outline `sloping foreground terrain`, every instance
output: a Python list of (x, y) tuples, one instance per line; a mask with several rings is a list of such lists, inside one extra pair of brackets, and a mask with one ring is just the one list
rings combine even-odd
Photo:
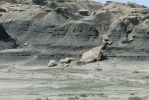
[[(45, 99), (54, 100), (99, 100), (99, 98), (102, 100), (135, 100), (132, 98), (137, 98), (136, 100), (148, 100), (149, 98), (149, 70), (148, 66), (149, 54), (149, 9), (142, 5), (131, 3), (126, 4), (108, 1), (105, 5), (88, 0), (1, 0), (0, 3), (0, 100), (25, 100), (23, 99), (32, 100), (40, 99), (47, 100)], [(107, 58), (107, 60), (84, 65), (79, 65), (78, 61), (83, 53), (95, 47), (101, 46), (103, 44), (103, 40), (108, 40), (109, 44), (105, 51)], [(59, 60), (67, 57), (72, 57), (77, 59), (67, 66), (59, 63), (57, 67), (51, 68), (46, 67), (51, 59)]]

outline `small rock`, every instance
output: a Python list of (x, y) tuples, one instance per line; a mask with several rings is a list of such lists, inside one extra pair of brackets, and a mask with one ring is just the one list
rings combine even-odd
[(68, 64), (64, 64), (63, 67), (68, 67), (70, 65)]
[(8, 22), (13, 22), (13, 19), (9, 19)]
[(83, 9), (78, 11), (80, 15), (87, 16), (89, 16), (89, 10)]
[(112, 42), (107, 35), (103, 35), (102, 38), (102, 43), (104, 44), (111, 45), (112, 43)]
[(52, 67), (57, 66), (57, 64), (55, 60), (51, 60), (48, 65), (48, 67)]
[(29, 44), (29, 43), (25, 43), (24, 46), (30, 45)]
[(64, 58), (66, 59), (61, 59), (60, 62), (62, 63), (66, 63), (66, 64), (70, 63), (75, 59), (73, 58)]

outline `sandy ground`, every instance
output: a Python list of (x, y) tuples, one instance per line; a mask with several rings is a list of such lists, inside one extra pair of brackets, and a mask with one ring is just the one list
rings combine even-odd
[(79, 66), (71, 64), (70, 66), (66, 67), (62, 67), (62, 65), (53, 68), (49, 68), (45, 65), (31, 66), (24, 66), (20, 64), (14, 63), (2, 63), (1, 61), (0, 68), (0, 100), (56, 100), (128, 100), (129, 97), (140, 97), (144, 100), (149, 100), (149, 61), (133, 61), (119, 60), (116, 58), (110, 59), (105, 61), (88, 64)]

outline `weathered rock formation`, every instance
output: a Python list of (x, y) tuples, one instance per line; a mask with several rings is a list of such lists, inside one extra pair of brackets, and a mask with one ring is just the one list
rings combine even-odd
[[(76, 57), (81, 57), (82, 53), (87, 51), (95, 47), (98, 47), (102, 45), (104, 41), (110, 43), (106, 49), (107, 56), (112, 57), (140, 57), (147, 58), (149, 49), (149, 32), (148, 28), (149, 24), (149, 9), (141, 5), (133, 4), (130, 3), (126, 4), (114, 2), (109, 2), (104, 5), (88, 0), (53, 0), (55, 1), (48, 0), (44, 0), (44, 4), (37, 4), (31, 0), (27, 0), (25, 4), (24, 1), (18, 0), (7, 0), (7, 2), (4, 0), (0, 2), (5, 2), (0, 4), (3, 9), (8, 9), (5, 11), (0, 12), (1, 16), (0, 17), (0, 21), (7, 32), (8, 36), (14, 39), (18, 44), (18, 49), (29, 49), (38, 52), (37, 59), (60, 59), (63, 57), (67, 57), (71, 56)], [(83, 9), (88, 9), (89, 15), (90, 16), (86, 16), (79, 14), (79, 10)], [(12, 46), (7, 45), (7, 48), (2, 46), (7, 42), (0, 43), (2, 50), (12, 47)], [(103, 36), (107, 36), (107, 38), (103, 41)], [(1, 36), (0, 38), (4, 38)]]

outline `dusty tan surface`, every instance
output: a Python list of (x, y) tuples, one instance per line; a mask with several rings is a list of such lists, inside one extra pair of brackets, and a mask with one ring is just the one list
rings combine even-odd
[(46, 100), (60, 100), (116, 100), (127, 100), (127, 98), (135, 96), (145, 98), (143, 99), (149, 100), (149, 61), (121, 61), (116, 58), (106, 61), (98, 62), (80, 66), (75, 65), (66, 67), (61, 67), (61, 65), (53, 68), (49, 68), (45, 65), (41, 66), (26, 66), (20, 65), (13, 63), (9, 64), (5, 63), (6, 64), (1, 64), (0, 69), (0, 100), (35, 100), (39, 98)]

